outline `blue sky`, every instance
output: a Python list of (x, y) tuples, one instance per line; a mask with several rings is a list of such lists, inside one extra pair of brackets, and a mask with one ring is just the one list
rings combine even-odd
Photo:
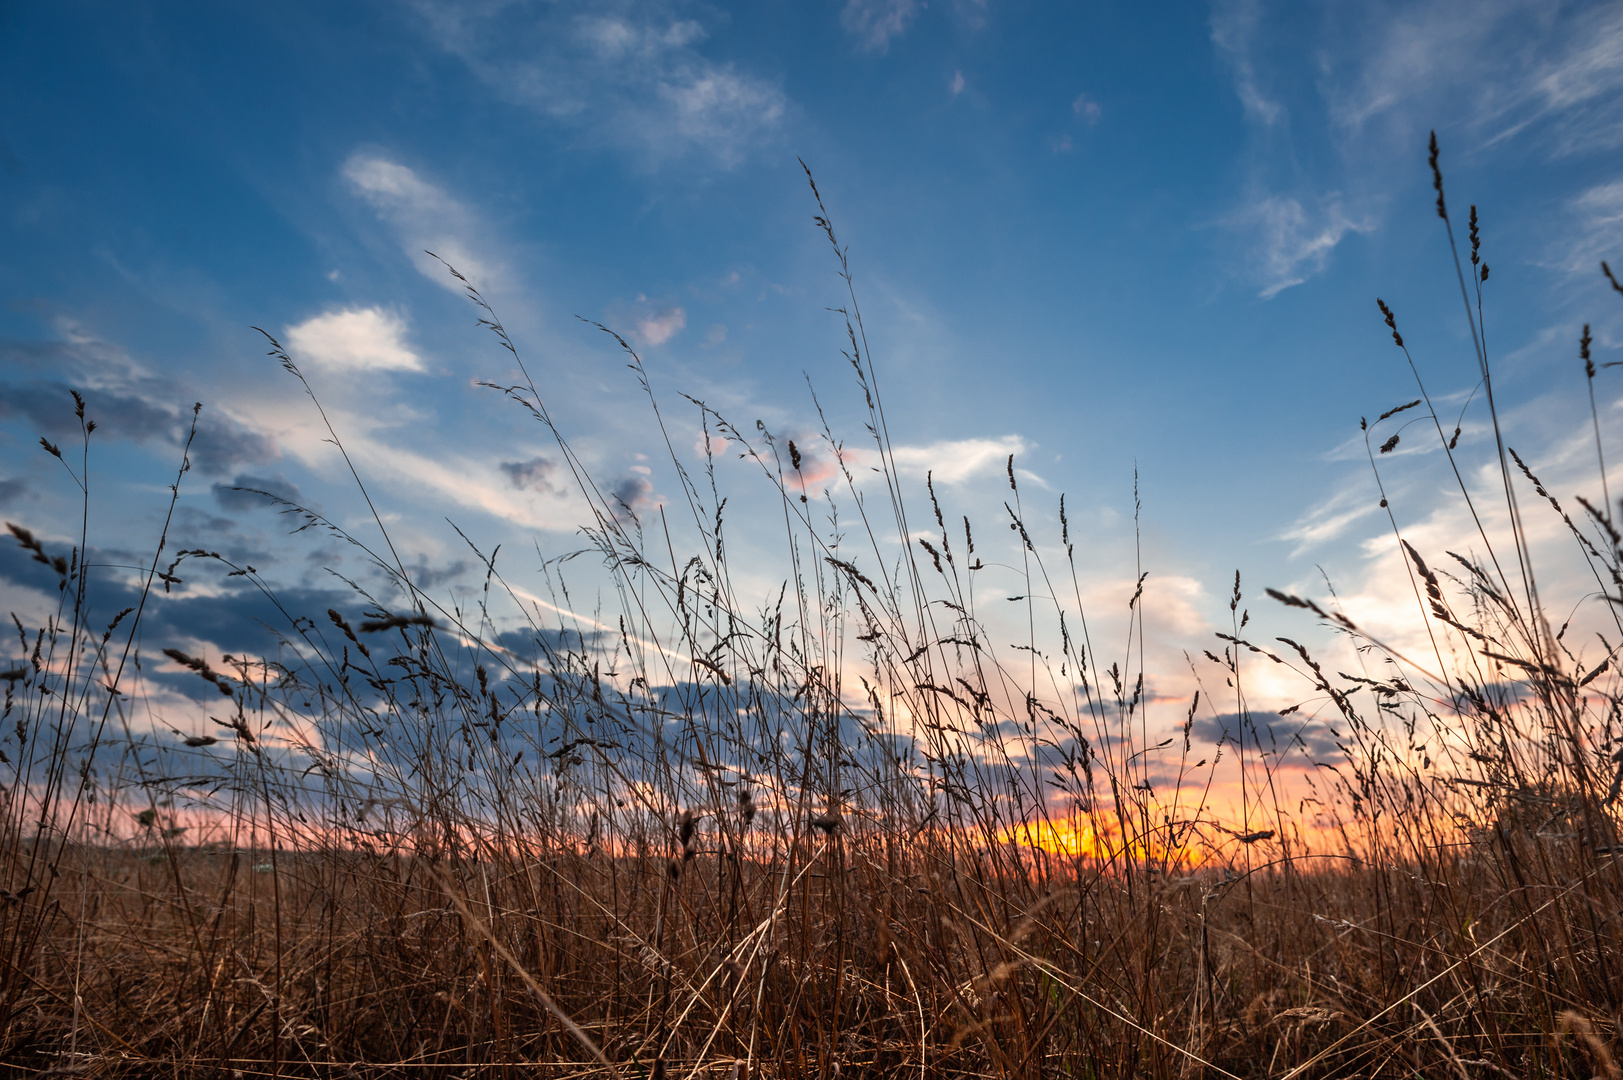
[[(264, 327), (291, 348), (358, 463), (408, 559), (456, 589), (478, 583), (448, 517), (484, 547), (562, 554), (582, 521), (545, 434), (476, 381), (508, 379), (511, 368), (428, 248), (466, 272), (502, 315), (564, 428), (597, 476), (643, 510), (678, 494), (635, 381), (612, 342), (580, 319), (605, 322), (637, 346), (687, 454), (698, 431), (678, 392), (816, 446), (809, 378), (841, 437), (860, 443), (859, 394), (841, 357), (840, 284), (797, 158), (811, 165), (850, 258), (901, 464), (911, 484), (933, 468), (951, 513), (996, 518), (1011, 451), (1043, 516), (1065, 491), (1092, 599), (1114, 613), (1132, 588), (1135, 469), (1154, 634), (1170, 660), (1225, 621), (1230, 578), (1324, 595), (1321, 565), (1354, 610), (1397, 620), (1392, 547), (1357, 425), (1416, 394), (1373, 301), (1391, 302), (1441, 411), (1459, 412), (1477, 371), (1426, 167), (1426, 133), (1438, 131), (1454, 214), (1483, 208), (1489, 344), (1511, 439), (1562, 497), (1596, 487), (1577, 337), (1592, 322), (1598, 361), (1618, 360), (1623, 308), (1596, 270), (1602, 257), (1623, 263), (1623, 18), (1617, 5), (1513, 2), (1033, 4), (987, 0), (768, 0), (736, 6), (631, 0), (622, 3), (3, 4), (0, 21), (0, 513), (60, 541), (77, 535), (78, 490), (36, 439), (73, 436), (71, 385), (102, 424), (92, 465), (92, 541), (137, 563), (155, 540), (190, 405), (203, 402), (203, 433), (180, 503), (179, 542), (224, 550), (291, 588), (315, 587), (346, 552), (232, 496), (232, 484), (275, 487), (360, 530), (362, 508), (308, 401), (250, 327)], [(1406, 528), (1442, 547), (1458, 538), (1438, 455), (1414, 437), (1383, 474)], [(771, 544), (744, 515), (738, 551), (772, 581)], [(1608, 438), (1618, 437), (1623, 374), (1597, 383)], [(1461, 444), (1486, 465), (1479, 397)], [(42, 596), (11, 580), (0, 597), (26, 608)]]

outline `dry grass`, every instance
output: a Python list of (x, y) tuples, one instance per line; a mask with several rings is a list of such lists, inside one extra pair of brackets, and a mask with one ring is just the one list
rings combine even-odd
[[(1062, 507), (1058, 543), (1032, 535), (1011, 461), (1007, 516), (976, 535), (937, 504), (905, 505), (854, 292), (844, 315), (879, 480), (860, 498), (853, 476), (811, 501), (801, 481), (804, 448), (696, 405), (707, 434), (752, 457), (781, 505), (785, 562), (773, 596), (743, 596), (730, 573), (713, 460), (677, 467), (683, 496), (657, 520), (641, 521), (596, 485), (529, 381), (498, 389), (551, 431), (596, 520), (588, 536), (620, 608), (548, 623), (509, 589), (490, 554), (483, 598), (471, 610), (436, 603), (387, 545), (364, 551), (394, 591), (327, 613), (289, 613), (279, 659), (169, 657), (219, 692), (217, 733), (161, 748), (135, 737), (141, 613), (185, 563), (215, 564), (275, 597), (258, 574), (207, 551), (155, 552), (140, 606), (111, 627), (85, 625), (94, 599), (79, 560), (14, 527), (14, 536), (60, 583), (61, 608), (43, 628), (18, 627), (20, 653), (4, 675), (7, 766), (0, 842), (0, 1057), (7, 1075), (974, 1076), (1201, 1077), (1618, 1076), (1612, 1047), (1623, 995), (1623, 896), (1616, 808), (1622, 686), (1609, 659), (1585, 671), (1545, 618), (1514, 497), (1543, 488), (1507, 447), (1500, 454), (1513, 535), (1482, 538), (1483, 565), (1407, 548), (1415, 595), (1435, 641), (1435, 665), (1394, 657), (1333, 609), (1282, 594), (1364, 653), (1363, 676), (1342, 675), (1290, 640), (1256, 639), (1237, 579), (1218, 666), (1237, 694), (1243, 805), (1226, 821), (1207, 802), (1214, 767), (1188, 739), (1149, 743), (1138, 596), (1122, 656), (1093, 650)], [(1291, 666), (1343, 749), (1317, 810), (1284, 806), (1282, 767), (1243, 710), (1245, 680), (1256, 664)], [(978, 614), (974, 580), (992, 548), (1024, 569), (1025, 649), (1012, 652)], [(1623, 555), (1606, 503), (1572, 532), (1604, 591), (1623, 591)], [(1093, 838), (1078, 850), (1014, 844), (1050, 817)], [(1476, 326), (1483, 279), (1473, 208), (1467, 304)], [(530, 611), (527, 647), (500, 638), (495, 611)], [(307, 509), (285, 506), (302, 524), (361, 542)], [(469, 289), (499, 343), (523, 364), (494, 313)], [(561, 610), (573, 606), (556, 564), (545, 575)], [(928, 534), (906, 550), (885, 538)]]

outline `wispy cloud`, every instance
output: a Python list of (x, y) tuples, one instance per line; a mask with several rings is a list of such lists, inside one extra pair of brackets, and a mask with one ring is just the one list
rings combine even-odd
[(1367, 482), (1360, 480), (1332, 493), (1311, 508), (1280, 534), (1280, 538), (1294, 544), (1293, 557), (1343, 536), (1352, 525), (1379, 511), (1378, 496)]
[(1373, 229), (1373, 222), (1348, 212), (1339, 193), (1315, 195), (1297, 171), (1283, 184), (1269, 183), (1277, 144), (1289, 138), (1286, 109), (1264, 90), (1258, 62), (1259, 34), (1263, 25), (1261, 0), (1216, 0), (1209, 25), (1212, 43), (1231, 73), (1234, 87), (1252, 132), (1250, 193), (1223, 224), (1250, 237), (1250, 256), (1261, 299), (1270, 299), (1324, 270), (1334, 249), (1348, 233)]
[(417, 5), (439, 44), (458, 57), (495, 92), (589, 138), (634, 150), (652, 164), (699, 154), (727, 169), (740, 164), (752, 150), (776, 136), (788, 109), (788, 100), (776, 82), (706, 56), (701, 48), (708, 35), (701, 22), (678, 17), (673, 5), (663, 0), (621, 0), (616, 4), (569, 0), (540, 6), (499, 2), (480, 5), (424, 0)]
[[(1277, 70), (1304, 54), (1299, 42), (1287, 53), (1271, 40), (1263, 0), (1216, 0), (1211, 39), (1231, 71), (1251, 125), (1249, 194), (1227, 223), (1251, 233), (1261, 296), (1270, 297), (1321, 272), (1345, 236), (1374, 229), (1393, 181), (1389, 163), (1398, 154), (1411, 160), (1422, 153), (1428, 128), (1439, 130), (1449, 159), (1481, 157), (1511, 145), (1549, 158), (1593, 154), (1623, 146), (1623, 6), (1585, 2), (1557, 8), (1537, 0), (1414, 0), (1348, 9), (1326, 8), (1311, 70), (1322, 113), (1297, 105), (1294, 121), (1274, 106), (1262, 86), (1306, 77), (1306, 70)], [(1592, 271), (1600, 244), (1620, 231), (1608, 183), (1569, 199), (1571, 228), (1552, 243), (1562, 251), (1545, 261), (1575, 270)], [(1324, 141), (1341, 164), (1330, 174), (1307, 167)], [(1307, 130), (1307, 116), (1319, 117), (1320, 131)]]
[(425, 277), (459, 294), (462, 288), (428, 252), (438, 256), (483, 289), (493, 287), (502, 277), (500, 264), (488, 254), (489, 243), (480, 242), (484, 229), (474, 213), (442, 188), (422, 178), (415, 170), (376, 151), (356, 150), (342, 166), (342, 176), (397, 233), (403, 250)]
[(1327, 81), (1332, 117), (1345, 128), (1362, 129), (1378, 118), (1390, 121), (1405, 136), (1416, 125), (1408, 116), (1409, 107), (1423, 102), (1428, 112), (1454, 115), (1487, 145), (1523, 135), (1561, 156), (1623, 146), (1623, 9), (1615, 4), (1586, 4), (1560, 11), (1535, 0), (1432, 0), (1391, 6), (1363, 23), (1380, 29), (1349, 51), (1344, 73), (1332, 71)]
[(981, 477), (996, 475), (1005, 469), (1009, 455), (1021, 456), (1029, 449), (1029, 444), (1018, 435), (1007, 435), (996, 439), (980, 438), (945, 440), (923, 445), (895, 446), (893, 455), (897, 468), (905, 475), (920, 478), (931, 472), (937, 481), (949, 484), (958, 484)]
[(919, 0), (848, 0), (840, 14), (841, 26), (857, 40), (858, 47), (866, 52), (885, 53), (892, 39), (905, 33), (918, 14), (922, 6)]
[(1614, 264), (1623, 262), (1623, 179), (1591, 186), (1568, 201), (1566, 208), (1573, 226), (1570, 238), (1564, 235), (1550, 263), (1575, 275), (1597, 275), (1600, 261), (1607, 258)]
[(1253, 51), (1261, 16), (1261, 0), (1221, 0), (1214, 7), (1210, 23), (1211, 40), (1231, 70), (1237, 93), (1249, 117), (1268, 127), (1285, 119), (1284, 107), (1262, 91), (1253, 56)]
[[(364, 477), (409, 507), (445, 505), (480, 511), (525, 529), (572, 530), (584, 519), (585, 507), (560, 485), (536, 482), (537, 470), (528, 471), (523, 489), (515, 488), (512, 466), (530, 463), (493, 463), (486, 447), (465, 449), (442, 446), (422, 438), (402, 438), (397, 416), (377, 418), (349, 408), (328, 406), (328, 412), (343, 435), (345, 452)], [(308, 427), (286, 438), (288, 451), (313, 471), (331, 468), (334, 454), (322, 431)], [(409, 528), (404, 532), (420, 543), (426, 534)]]
[[(1247, 194), (1226, 223), (1250, 234), (1261, 296), (1269, 298), (1325, 269), (1331, 253), (1347, 235), (1374, 228), (1393, 182), (1390, 162), (1399, 154), (1410, 160), (1422, 154), (1427, 130), (1436, 127), (1451, 158), (1479, 157), (1510, 143), (1555, 158), (1604, 152), (1623, 145), (1623, 6), (1590, 2), (1557, 7), (1537, 0), (1417, 0), (1323, 9), (1318, 40), (1311, 49), (1275, 33), (1269, 0), (1215, 0), (1210, 25), (1213, 47), (1228, 69), (1249, 125)], [(1608, 230), (1604, 184), (1574, 207), (1577, 220)], [(1299, 85), (1310, 77), (1319, 99), (1296, 96), (1289, 115), (1270, 86)], [(1584, 263), (1593, 263), (1592, 229), (1560, 240), (1563, 252), (1578, 251)], [(1331, 171), (1311, 166), (1331, 150)]]
[(1333, 194), (1321, 200), (1317, 206), (1309, 207), (1294, 197), (1266, 193), (1258, 197), (1230, 218), (1228, 224), (1250, 232), (1256, 237), (1255, 257), (1262, 286), (1258, 296), (1270, 300), (1283, 290), (1302, 283), (1324, 269), (1332, 252), (1348, 233), (1368, 232), (1374, 227), (1372, 222), (1350, 216), (1338, 196)]

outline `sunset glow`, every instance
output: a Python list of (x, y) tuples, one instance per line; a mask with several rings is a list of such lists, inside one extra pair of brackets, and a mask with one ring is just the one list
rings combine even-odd
[(1198, 5), (931, 0), (286, 0), (273, 3), (0, 3), (0, 1070), (8, 1076), (458, 1078), (1382, 1080), (1623, 1075), (1623, 728), (1623, 7), (1614, 0), (1202, 0)]

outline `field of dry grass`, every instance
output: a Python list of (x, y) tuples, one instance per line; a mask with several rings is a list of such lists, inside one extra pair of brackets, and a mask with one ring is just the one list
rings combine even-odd
[[(1462, 505), (1510, 499), (1509, 535), (1481, 534), (1481, 561), (1406, 547), (1418, 611), (1430, 627), (1434, 658), (1399, 658), (1330, 605), (1279, 593), (1255, 616), (1235, 579), (1231, 627), (1208, 655), (1239, 704), (1227, 752), (1245, 782), (1238, 809), (1212, 801), (1216, 763), (1188, 736), (1150, 743), (1142, 644), (1113, 657), (1091, 641), (1063, 505), (1057, 537), (1036, 535), (1011, 460), (1005, 515), (961, 527), (935, 499), (905, 502), (853, 291), (844, 326), (878, 479), (838, 478), (827, 499), (802, 499), (802, 449), (762, 427), (747, 433), (696, 401), (709, 444), (752, 456), (781, 509), (785, 558), (770, 596), (749, 595), (734, 581), (711, 459), (675, 464), (683, 495), (660, 522), (641, 521), (596, 486), (531, 381), (497, 389), (552, 435), (595, 519), (586, 537), (619, 608), (551, 620), (511, 588), (490, 552), (481, 602), (454, 607), (419, 588), (387, 542), (369, 545), (309, 509), (282, 504), (296, 522), (356, 545), (393, 589), (327, 612), (288, 611), (277, 651), (211, 660), (169, 648), (168, 660), (219, 691), (214, 731), (161, 746), (138, 735), (142, 613), (180, 573), (232, 575), (276, 603), (273, 585), (212, 551), (154, 551), (135, 609), (109, 623), (79, 562), (91, 538), (61, 546), (14, 525), (11, 535), (59, 588), (60, 609), (39, 627), (21, 623), (6, 667), (0, 849), (0, 1073), (19, 1076), (1093, 1077), (1623, 1077), (1611, 1054), (1623, 1012), (1623, 887), (1617, 810), (1623, 690), (1612, 655), (1584, 668), (1545, 614), (1520, 515), (1563, 512), (1501, 440), (1504, 491), (1467, 493)], [(1281, 795), (1282, 759), (1246, 711), (1243, 687), (1260, 664), (1301, 677), (1302, 710), (1337, 740), (1311, 808)], [(1571, 524), (1573, 548), (1612, 602), (1593, 606), (1623, 643), (1623, 544), (1606, 501)], [(979, 615), (974, 581), (995, 536), (1026, 574), (1025, 647), (1011, 661), (1000, 624)], [(1313, 621), (1364, 660), (1348, 675), (1290, 639)], [(1483, 280), (1473, 210), (1460, 280), (1476, 342)], [(469, 289), (498, 345), (524, 364), (495, 314)], [(568, 611), (566, 567), (548, 564), (546, 586)], [(844, 255), (819, 201), (819, 219), (849, 284)], [(1127, 641), (1143, 641), (1135, 594)], [(509, 611), (534, 618), (516, 635)]]

